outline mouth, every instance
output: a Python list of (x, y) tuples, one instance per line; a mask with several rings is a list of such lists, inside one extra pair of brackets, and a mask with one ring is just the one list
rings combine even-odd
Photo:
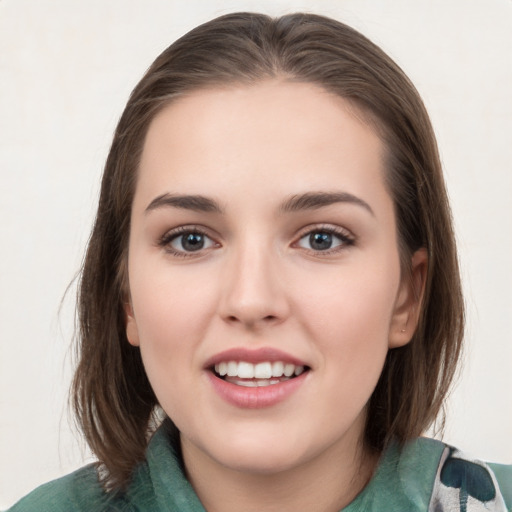
[(255, 363), (245, 361), (227, 360), (218, 362), (209, 368), (212, 373), (218, 378), (237, 386), (248, 387), (266, 387), (276, 385), (294, 379), (299, 376), (310, 370), (308, 366), (281, 361), (264, 361)]
[(263, 347), (258, 349), (236, 348), (227, 350), (214, 356), (207, 361), (204, 368), (211, 384), (216, 393), (229, 404), (241, 409), (253, 409), (270, 408), (290, 399), (309, 381), (308, 376), (311, 371), (311, 367), (306, 365), (304, 361), (292, 355), (271, 347)]

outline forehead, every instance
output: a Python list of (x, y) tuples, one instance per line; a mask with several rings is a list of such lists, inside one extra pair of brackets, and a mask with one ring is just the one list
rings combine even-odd
[(140, 164), (140, 172), (137, 195), (149, 195), (165, 192), (167, 188), (187, 188), (187, 192), (207, 192), (212, 195), (222, 194), (234, 181), (240, 184), (246, 180), (254, 193), (272, 183), (274, 191), (294, 192), (294, 188), (325, 190), (338, 186), (360, 196), (364, 189), (383, 187), (383, 144), (373, 127), (365, 121), (359, 110), (347, 100), (334, 95), (313, 84), (287, 82), (274, 80), (247, 86), (235, 86), (199, 90), (183, 96), (169, 104), (153, 119), (147, 134)]
[[(380, 142), (372, 116), (352, 101), (334, 94), (315, 84), (303, 82), (294, 82), (276, 79), (263, 81), (248, 85), (237, 84), (194, 90), (180, 96), (173, 100), (154, 117), (146, 135), (146, 146), (159, 139), (157, 134), (164, 127), (170, 130), (177, 127), (183, 138), (207, 136), (213, 143), (212, 136), (218, 134), (220, 139), (224, 133), (243, 135), (237, 128), (242, 124), (250, 124), (251, 131), (248, 135), (258, 134), (259, 138), (276, 143), (275, 134), (283, 138), (286, 134), (305, 135), (312, 141), (311, 125), (323, 125), (326, 129), (319, 132), (319, 138), (329, 142), (325, 130), (331, 130), (332, 137), (342, 137), (346, 139), (352, 133), (364, 131), (380, 145)], [(350, 116), (351, 120), (350, 126), (346, 121)]]

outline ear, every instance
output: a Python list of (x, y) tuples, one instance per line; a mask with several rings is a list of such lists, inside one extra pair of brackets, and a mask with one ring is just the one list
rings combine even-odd
[(421, 248), (414, 253), (411, 259), (411, 272), (403, 276), (397, 296), (389, 333), (389, 348), (395, 348), (405, 345), (410, 342), (417, 327), (420, 315), (426, 280), (428, 261), (428, 256), (425, 248)]
[(137, 326), (136, 321), (134, 316), (132, 304), (129, 302), (124, 304), (125, 315), (126, 333), (127, 338), (129, 343), (133, 346), (140, 346), (139, 335)]

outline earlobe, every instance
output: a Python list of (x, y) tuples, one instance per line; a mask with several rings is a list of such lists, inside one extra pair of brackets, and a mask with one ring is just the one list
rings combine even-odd
[(426, 281), (428, 262), (427, 249), (421, 248), (414, 253), (411, 260), (411, 271), (409, 275), (403, 276), (396, 302), (389, 334), (389, 348), (396, 348), (405, 345), (410, 342), (416, 330), (419, 321)]
[(125, 312), (125, 316), (126, 334), (128, 341), (132, 346), (140, 346), (139, 339), (138, 330), (131, 303), (125, 303), (124, 308)]

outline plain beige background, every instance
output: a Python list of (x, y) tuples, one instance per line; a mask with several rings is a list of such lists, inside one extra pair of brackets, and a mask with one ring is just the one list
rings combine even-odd
[(88, 455), (66, 412), (66, 396), (71, 374), (74, 289), (73, 285), (58, 312), (64, 292), (80, 265), (95, 208), (99, 179), (113, 129), (131, 89), (158, 53), (192, 27), (215, 16), (238, 10), (260, 11), (276, 15), (302, 10), (326, 14), (353, 25), (383, 47), (407, 72), (423, 96), (437, 133), (456, 222), (468, 309), (467, 355), (464, 373), (449, 405), (446, 440), (484, 459), (512, 463), (512, 53), (512, 0), (334, 0), (330, 1), (168, 0), (0, 0), (0, 510), (40, 484), (82, 465)]

